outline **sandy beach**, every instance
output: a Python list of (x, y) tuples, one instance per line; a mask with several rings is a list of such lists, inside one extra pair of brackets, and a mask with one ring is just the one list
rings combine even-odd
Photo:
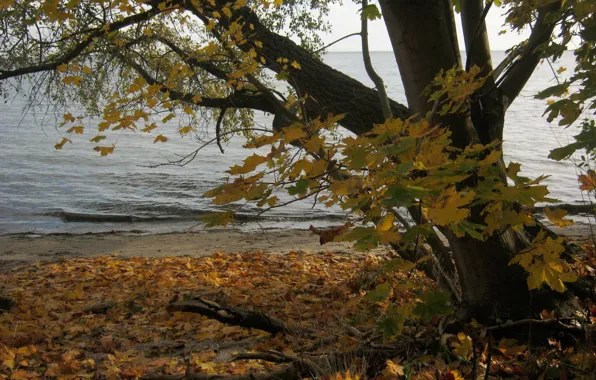
[(206, 256), (218, 251), (231, 252), (264, 251), (270, 253), (283, 254), (295, 250), (316, 252), (325, 251), (344, 253), (351, 251), (351, 244), (334, 242), (320, 246), (318, 236), (307, 230), (268, 230), (248, 232), (230, 229), (160, 234), (148, 234), (124, 232), (77, 234), (56, 234), (44, 235), (24, 234), (0, 236), (0, 271), (7, 271), (28, 263), (40, 261), (54, 261), (66, 257), (92, 257), (104, 255), (118, 255), (122, 257), (140, 256), (145, 257), (181, 256)]
[[(351, 243), (337, 242), (328, 243), (323, 246), (319, 245), (319, 237), (308, 230), (255, 230), (248, 232), (237, 229), (213, 229), (200, 231), (157, 234), (149, 234), (145, 232), (131, 232), (117, 231), (105, 233), (64, 234), (22, 234), (0, 235), (0, 272), (11, 270), (28, 263), (59, 260), (66, 257), (95, 257), (105, 255), (117, 255), (121, 257), (130, 257), (201, 256), (209, 255), (215, 252), (238, 252), (261, 251), (276, 254), (284, 254), (293, 251), (328, 251), (336, 253), (346, 253), (353, 252)], [(553, 227), (553, 231), (567, 236), (574, 240), (583, 240), (590, 236), (589, 226), (580, 224), (564, 229)], [(384, 252), (381, 247), (374, 252)]]

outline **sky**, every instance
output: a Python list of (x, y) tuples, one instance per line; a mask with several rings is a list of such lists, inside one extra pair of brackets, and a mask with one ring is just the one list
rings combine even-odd
[[(358, 12), (360, 6), (346, 0), (345, 5), (332, 5), (329, 19), (332, 26), (332, 33), (328, 35), (324, 36), (324, 42), (330, 43), (346, 35), (360, 31), (360, 17)], [(503, 29), (504, 17), (502, 14), (503, 8), (493, 6), (489, 12), (486, 20), (491, 50), (505, 50), (525, 39), (527, 35), (520, 35), (516, 32), (509, 31), (503, 35), (497, 34)], [(391, 51), (391, 44), (383, 20), (376, 20), (369, 22), (369, 43), (371, 51)], [(355, 36), (340, 42), (330, 47), (328, 51), (361, 51), (361, 42), (359, 37)], [(461, 24), (459, 20), (458, 14), (456, 14), (460, 50), (464, 50), (464, 41), (461, 32)]]

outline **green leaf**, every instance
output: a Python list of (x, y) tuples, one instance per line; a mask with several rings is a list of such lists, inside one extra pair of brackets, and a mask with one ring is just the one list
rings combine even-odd
[(205, 224), (205, 227), (223, 226), (226, 227), (228, 223), (234, 224), (235, 212), (230, 210), (225, 212), (213, 213), (205, 215), (200, 218)]
[(307, 191), (310, 181), (306, 179), (299, 179), (294, 186), (289, 187), (287, 191), (289, 195), (294, 195), (305, 194)]
[(413, 313), (418, 316), (424, 321), (429, 321), (434, 317), (448, 315), (455, 311), (451, 305), (451, 297), (449, 292), (443, 291), (427, 291), (422, 297), (422, 302), (418, 302), (414, 308)]
[(282, 81), (286, 81), (290, 79), (290, 75), (289, 72), (285, 71), (281, 71), (276, 75), (276, 79)]
[(550, 87), (540, 92), (534, 96), (537, 99), (545, 99), (551, 97), (558, 97), (562, 95), (568, 90), (570, 84), (567, 80), (566, 82), (553, 86)]
[(361, 10), (361, 19), (365, 19), (365, 18), (369, 20), (381, 19), (383, 17), (382, 16), (379, 10), (375, 4), (369, 4)]
[(391, 291), (392, 287), (390, 283), (384, 283), (379, 285), (372, 291), (368, 292), (364, 298), (369, 301), (374, 302), (381, 302), (385, 300), (389, 295)]
[(581, 145), (577, 143), (573, 143), (562, 147), (553, 149), (550, 153), (548, 157), (548, 158), (559, 161), (566, 159), (573, 155), (577, 149), (581, 149)]

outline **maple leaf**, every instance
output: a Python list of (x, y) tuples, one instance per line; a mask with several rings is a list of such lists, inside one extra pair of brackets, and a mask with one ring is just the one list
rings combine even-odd
[(383, 370), (382, 375), (386, 376), (388, 378), (395, 378), (399, 376), (404, 376), (404, 370), (403, 366), (400, 365), (391, 360), (387, 360), (386, 363), (386, 368)]
[(161, 135), (156, 136), (154, 140), (154, 143), (161, 142), (165, 143), (166, 142), (168, 141), (168, 138), (160, 134)]
[(258, 166), (267, 161), (267, 157), (254, 154), (248, 157), (244, 160), (244, 164), (242, 166), (236, 165), (231, 168), (227, 172), (233, 175), (244, 174), (249, 173), (255, 170)]
[(472, 353), (473, 346), (472, 345), (472, 338), (467, 335), (461, 332), (457, 336), (458, 341), (452, 343), (453, 347), (454, 347), (453, 352), (455, 355), (463, 357), (467, 359)]
[(443, 190), (440, 196), (431, 203), (428, 208), (428, 213), (429, 219), (433, 220), (438, 225), (446, 226), (450, 224), (456, 224), (468, 217), (470, 210), (462, 207), (467, 206), (474, 200), (476, 193), (470, 190), (465, 192), (457, 192), (454, 187), (450, 187), (450, 188)]
[(95, 151), (99, 152), (101, 156), (106, 156), (113, 153), (115, 148), (115, 145), (110, 146), (112, 147), (106, 146), (98, 146), (94, 147), (94, 151)]
[(596, 172), (592, 170), (588, 170), (586, 174), (584, 175), (579, 175), (578, 179), (581, 185), (580, 186), (580, 190), (585, 191), (595, 191), (596, 189)]
[(560, 209), (551, 209), (547, 207), (544, 210), (545, 215), (550, 222), (555, 225), (561, 227), (568, 227), (574, 224), (573, 220), (563, 219), (568, 213), (566, 210)]

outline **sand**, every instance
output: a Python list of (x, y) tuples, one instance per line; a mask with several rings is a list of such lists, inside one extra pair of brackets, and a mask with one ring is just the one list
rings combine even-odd
[[(261, 251), (274, 254), (284, 254), (294, 251), (309, 251), (313, 252), (328, 251), (335, 253), (355, 253), (350, 243), (333, 242), (320, 246), (318, 236), (307, 230), (256, 230), (247, 232), (236, 229), (213, 229), (200, 231), (156, 234), (150, 234), (139, 232), (119, 232), (76, 234), (49, 234), (45, 235), (29, 234), (0, 235), (0, 272), (5, 272), (33, 262), (49, 262), (71, 257), (94, 257), (104, 255), (117, 255), (124, 258), (137, 256), (150, 257), (181, 256), (206, 256), (218, 251), (234, 253), (238, 252)], [(576, 225), (568, 229), (552, 228), (557, 233), (569, 236), (574, 240), (582, 240), (590, 237), (590, 228), (586, 225)], [(372, 253), (384, 252), (385, 248), (379, 248)]]
[(160, 234), (149, 234), (122, 232), (83, 234), (57, 234), (43, 235), (25, 234), (0, 236), (0, 272), (11, 270), (28, 263), (59, 260), (65, 257), (91, 257), (116, 254), (121, 257), (143, 256), (148, 257), (179, 256), (207, 256), (217, 251), (230, 252), (264, 251), (269, 253), (284, 254), (294, 250), (311, 251), (328, 251), (339, 253), (353, 252), (350, 244), (333, 242), (320, 246), (318, 236), (307, 230), (268, 230), (248, 232), (230, 229), (225, 230), (215, 230)]

